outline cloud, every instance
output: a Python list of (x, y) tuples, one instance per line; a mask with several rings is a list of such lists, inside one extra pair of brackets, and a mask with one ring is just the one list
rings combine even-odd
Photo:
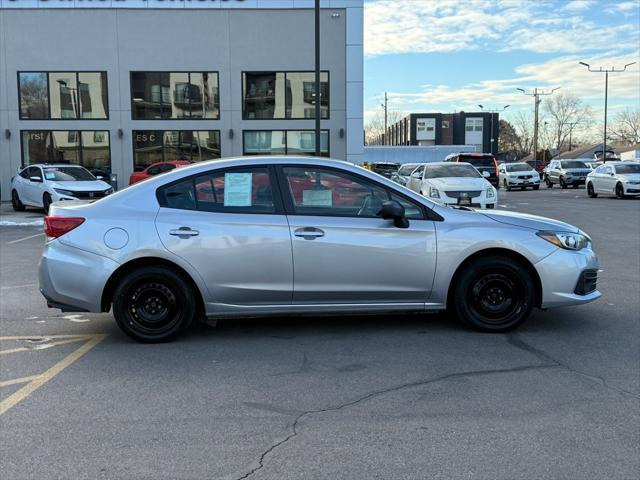
[[(619, 45), (620, 49), (635, 48), (640, 42), (640, 32), (635, 23), (621, 23), (617, 25), (608, 25), (603, 35), (603, 26), (578, 14), (595, 4), (593, 0), (575, 0), (565, 5), (547, 0), (530, 1), (526, 0), (454, 0), (440, 1), (394, 0), (376, 0), (365, 4), (365, 54), (369, 57), (388, 54), (469, 51), (480, 49), (499, 51), (527, 51), (541, 53), (571, 53), (608, 50), (613, 45)], [(619, 3), (612, 7), (622, 12), (632, 12), (637, 3), (633, 1)]]
[(612, 14), (616, 14), (621, 13), (626, 16), (635, 14), (638, 15), (640, 14), (640, 7), (637, 1), (624, 1), (608, 7), (605, 11)]

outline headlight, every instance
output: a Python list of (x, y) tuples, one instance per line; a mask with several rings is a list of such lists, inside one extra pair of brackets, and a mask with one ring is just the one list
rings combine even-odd
[(486, 197), (489, 198), (494, 198), (495, 196), (494, 190), (493, 187), (490, 187), (486, 189)]
[(103, 193), (105, 196), (108, 195), (112, 194), (114, 192), (113, 188), (110, 188), (106, 190)]
[(75, 192), (69, 190), (54, 188), (54, 190), (58, 193), (62, 195), (69, 196), (75, 196)]
[(541, 238), (561, 248), (572, 250), (579, 250), (588, 246), (590, 238), (584, 234), (568, 232), (539, 231), (535, 233)]
[(434, 188), (435, 187), (430, 187), (429, 190), (429, 197), (434, 198), (440, 198), (440, 197), (438, 189)]

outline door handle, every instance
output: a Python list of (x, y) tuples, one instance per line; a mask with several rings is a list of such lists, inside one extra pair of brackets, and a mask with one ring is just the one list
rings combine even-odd
[(185, 237), (195, 236), (199, 235), (199, 231), (191, 229), (190, 227), (181, 227), (177, 229), (173, 229), (169, 231), (169, 234), (174, 236)]
[(306, 240), (312, 240), (319, 237), (323, 237), (325, 232), (323, 230), (313, 227), (304, 227), (295, 230), (294, 233), (295, 236), (304, 238)]

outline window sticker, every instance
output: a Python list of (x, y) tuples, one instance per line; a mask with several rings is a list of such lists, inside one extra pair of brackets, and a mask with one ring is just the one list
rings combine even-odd
[(251, 206), (252, 194), (252, 173), (225, 173), (224, 196), (224, 206), (237, 207), (244, 207)]
[(313, 206), (332, 207), (332, 191), (328, 189), (326, 190), (303, 190), (303, 199), (302, 206)]
[(50, 180), (54, 180), (55, 178), (55, 172), (53, 172), (45, 171), (44, 176), (45, 174), (45, 179)]

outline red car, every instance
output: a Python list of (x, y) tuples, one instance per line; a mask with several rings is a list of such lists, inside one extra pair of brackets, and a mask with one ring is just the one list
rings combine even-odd
[(529, 160), (525, 162), (532, 167), (535, 171), (542, 175), (544, 171), (545, 167), (545, 163), (540, 160)]
[(129, 181), (129, 185), (148, 179), (152, 176), (167, 172), (185, 165), (189, 165), (191, 162), (184, 160), (175, 160), (173, 161), (157, 162), (147, 167), (140, 171), (134, 171), (131, 175)]

